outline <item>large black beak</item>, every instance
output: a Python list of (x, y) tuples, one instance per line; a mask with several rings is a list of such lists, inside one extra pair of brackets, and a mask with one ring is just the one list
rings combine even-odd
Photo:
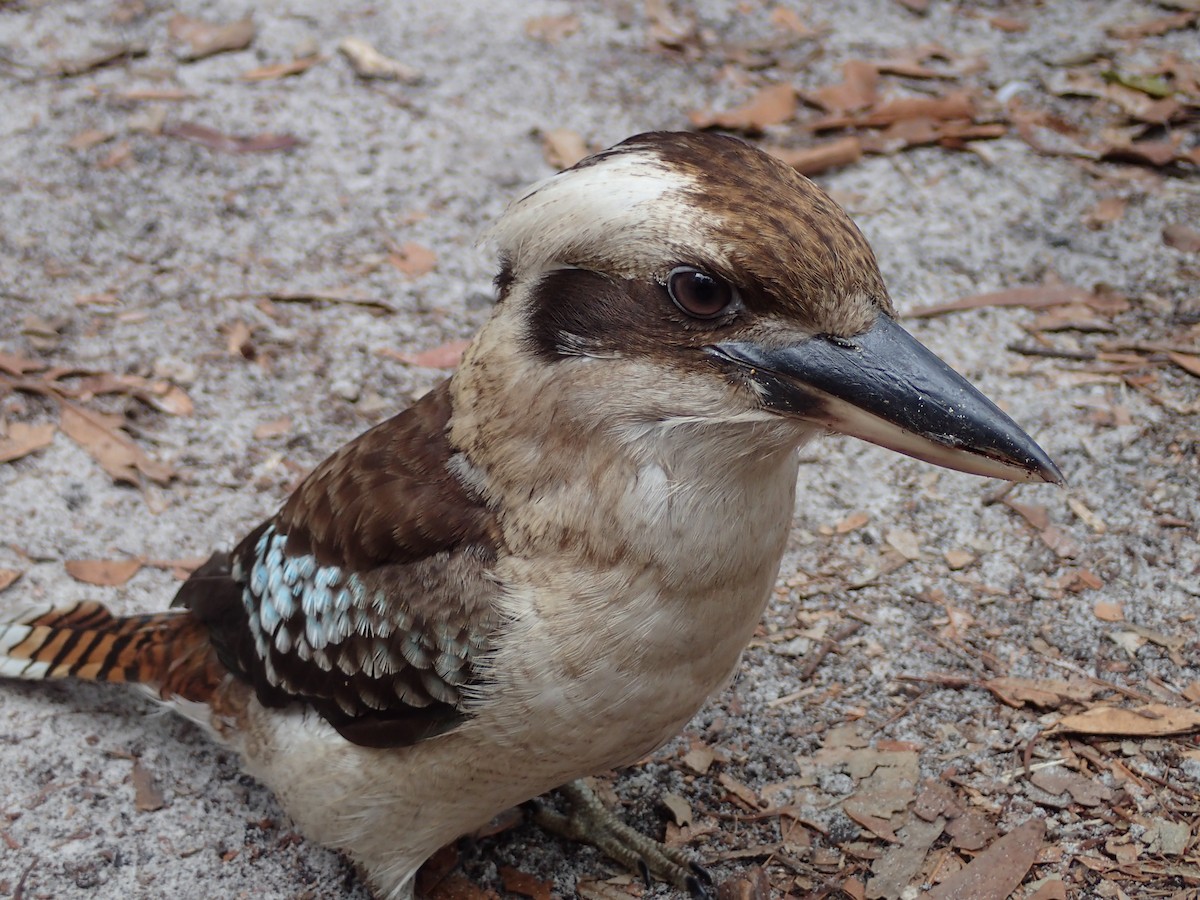
[(708, 349), (728, 369), (730, 365), (755, 383), (763, 404), (771, 410), (808, 420), (836, 432), (854, 436), (943, 467), (1012, 481), (1064, 483), (1061, 472), (1049, 457), (1017, 424), (968, 382), (883, 313), (869, 330), (851, 338), (816, 335), (794, 345), (775, 348), (744, 341), (723, 342)]

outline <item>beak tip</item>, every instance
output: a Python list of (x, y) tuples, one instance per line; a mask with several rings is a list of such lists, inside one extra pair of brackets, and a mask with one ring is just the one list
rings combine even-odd
[(1033, 483), (1042, 483), (1054, 485), (1061, 488), (1065, 488), (1067, 484), (1065, 477), (1055, 464), (1051, 463), (1047, 464), (1040, 464), (1036, 468), (1029, 471), (1029, 476), (1027, 481)]
[(1042, 448), (1027, 438), (1032, 445), (1033, 452), (1028, 471), (1030, 476), (1029, 481), (1045, 483), (1062, 487), (1066, 487), (1067, 481), (1061, 470), (1057, 465)]
[(1048, 465), (1042, 467), (1042, 469), (1039, 473), (1042, 477), (1043, 481), (1065, 489), (1068, 485), (1066, 478), (1056, 464), (1051, 461), (1047, 460)]

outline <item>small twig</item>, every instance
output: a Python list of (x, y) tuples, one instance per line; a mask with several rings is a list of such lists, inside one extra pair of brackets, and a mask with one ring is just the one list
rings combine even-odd
[(928, 689), (921, 689), (918, 694), (914, 697), (898, 711), (878, 726), (877, 731), (882, 731), (886, 728), (906, 715), (920, 702), (928, 695)]
[(1007, 349), (1012, 352), (1027, 356), (1039, 357), (1077, 361), (1096, 361), (1096, 353), (1089, 351), (1073, 351), (1048, 347), (1039, 347), (1013, 343), (1007, 345)]
[(1024, 749), (1022, 757), (1023, 766), (1025, 773), (1027, 779), (1032, 778), (1032, 758), (1035, 747), (1039, 743), (1043, 736), (1043, 732), (1039, 729), (1027, 743)]
[(973, 671), (978, 675), (982, 677), (987, 675), (986, 666), (974, 659), (957, 644), (937, 634), (933, 634), (932, 637), (937, 644), (958, 657)]
[(13, 900), (24, 900), (25, 897), (26, 883), (32, 871), (38, 863), (35, 859), (25, 870), (14, 890), (12, 896)]
[(824, 639), (805, 662), (799, 672), (799, 679), (804, 680), (811, 678), (827, 655), (834, 650), (840, 642), (846, 640), (862, 628), (864, 624), (861, 620), (856, 619), (843, 625), (830, 637)]
[(1166, 353), (1170, 352), (1191, 355), (1200, 355), (1200, 346), (1194, 346), (1175, 344), (1166, 342), (1123, 341), (1116, 340), (1100, 342), (1099, 346), (1100, 350), (1108, 352), (1121, 351), (1130, 351), (1144, 353)]
[(904, 682), (933, 684), (942, 687), (954, 688), (983, 687), (977, 679), (951, 675), (936, 674), (923, 676), (909, 675), (894, 675), (895, 680)]
[(264, 298), (274, 303), (326, 303), (352, 305), (364, 307), (393, 315), (397, 310), (386, 301), (376, 298), (349, 294), (339, 291), (317, 291), (271, 291), (230, 295), (229, 299), (246, 300), (255, 300)]

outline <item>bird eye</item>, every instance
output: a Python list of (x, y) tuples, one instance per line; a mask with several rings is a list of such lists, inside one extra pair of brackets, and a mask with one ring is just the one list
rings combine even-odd
[(729, 283), (692, 267), (680, 266), (672, 270), (668, 275), (666, 284), (669, 295), (677, 307), (690, 316), (702, 319), (714, 318), (726, 310), (735, 300), (735, 291)]

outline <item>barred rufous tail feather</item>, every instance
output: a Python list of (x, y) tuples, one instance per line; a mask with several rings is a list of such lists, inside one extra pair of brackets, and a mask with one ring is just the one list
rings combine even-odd
[(157, 691), (165, 699), (177, 697), (204, 702), (227, 673), (212, 651), (205, 628), (189, 614), (181, 611), (118, 617), (98, 602), (82, 601), (0, 625), (0, 677), (34, 680), (68, 678), (144, 685)]

